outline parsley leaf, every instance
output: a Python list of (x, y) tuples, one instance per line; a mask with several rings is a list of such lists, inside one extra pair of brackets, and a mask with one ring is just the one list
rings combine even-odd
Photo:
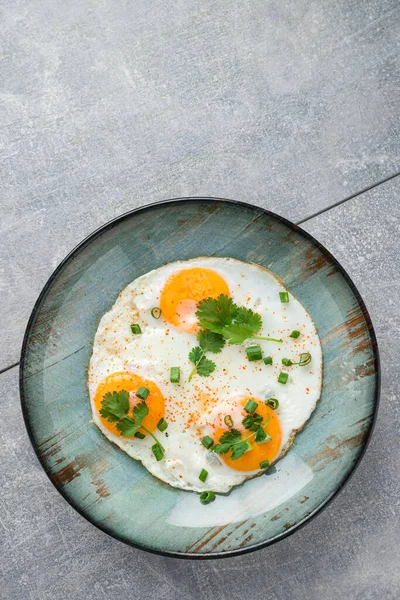
[(226, 444), (219, 444), (215, 445), (212, 449), (212, 451), (218, 454), (224, 454), (228, 453), (231, 448), (232, 448), (232, 444), (228, 443), (224, 443)]
[(197, 365), (196, 368), (197, 371), (200, 376), (205, 377), (209, 376), (216, 368), (216, 364), (212, 361), (204, 357), (203, 357)]
[(144, 419), (149, 413), (149, 409), (147, 405), (144, 401), (143, 401), (136, 404), (133, 409), (133, 414), (135, 421), (135, 423), (139, 426), (141, 425)]
[(201, 349), (206, 352), (220, 353), (225, 343), (225, 341), (222, 336), (223, 335), (207, 330), (201, 330), (197, 336)]
[[(155, 440), (156, 444), (152, 447), (153, 453), (158, 461), (164, 457), (165, 450), (162, 445), (153, 433), (142, 424), (145, 418), (149, 413), (149, 409), (145, 401), (140, 402), (135, 405), (132, 410), (133, 418), (129, 416), (130, 405), (129, 402), (129, 393), (125, 390), (121, 390), (120, 392), (106, 393), (102, 400), (102, 407), (100, 411), (101, 416), (105, 418), (110, 422), (116, 423), (116, 427), (120, 434), (125, 437), (133, 437), (138, 431), (141, 428)], [(157, 452), (154, 451), (155, 446), (157, 446)]]
[(262, 320), (259, 314), (248, 308), (237, 306), (227, 295), (221, 294), (216, 299), (210, 297), (199, 302), (196, 313), (199, 325), (202, 329), (197, 336), (200, 345), (192, 349), (189, 355), (189, 360), (195, 365), (188, 378), (189, 382), (197, 371), (202, 376), (208, 376), (215, 370), (216, 364), (205, 358), (205, 352), (220, 353), (226, 341), (232, 344), (242, 344), (247, 338), (253, 338), (279, 342), (283, 340), (261, 337), (254, 335), (262, 328)]
[(117, 422), (116, 426), (119, 432), (125, 437), (130, 437), (134, 436), (142, 425), (143, 420), (149, 414), (149, 409), (146, 403), (143, 401), (135, 405), (133, 409), (133, 419), (129, 417), (125, 417)]
[(228, 343), (236, 345), (237, 344), (241, 344), (247, 339), (253, 337), (254, 332), (253, 332), (252, 328), (245, 324), (236, 323), (223, 328), (222, 334)]
[(199, 320), (200, 327), (207, 329), (216, 333), (221, 333), (224, 326), (231, 323), (235, 317), (238, 310), (237, 305), (233, 303), (232, 299), (225, 295), (221, 294), (217, 299), (211, 298), (206, 299), (199, 302), (196, 314)]
[(189, 355), (189, 359), (193, 364), (197, 364), (202, 358), (204, 353), (201, 347), (195, 347), (190, 351)]
[(265, 440), (267, 436), (267, 434), (262, 427), (259, 427), (256, 432), (255, 441), (255, 442), (259, 443), (263, 443)]
[(216, 364), (212, 361), (204, 357), (205, 350), (200, 347), (195, 347), (190, 351), (189, 356), (189, 360), (195, 365), (192, 371), (189, 376), (188, 381), (190, 381), (196, 372), (203, 377), (209, 376), (216, 368)]
[(130, 437), (134, 436), (137, 432), (139, 428), (133, 420), (129, 418), (124, 418), (120, 420), (119, 420), (116, 426), (119, 432), (125, 437)]
[(266, 443), (271, 441), (272, 439), (272, 437), (267, 433), (265, 431), (261, 426), (257, 431), (255, 439), (256, 442), (261, 443)]
[(226, 431), (220, 436), (219, 443), (213, 447), (213, 451), (219, 454), (224, 454), (228, 452), (232, 448), (235, 443), (240, 442), (241, 436), (241, 432), (238, 430), (233, 428), (228, 431)]
[(227, 454), (231, 449), (231, 459), (235, 460), (241, 457), (250, 447), (246, 440), (241, 440), (241, 432), (236, 429), (232, 429), (224, 432), (221, 436), (219, 440), (220, 443), (213, 447), (213, 451), (219, 454)]
[(230, 429), (232, 430), (226, 431), (221, 435), (219, 441), (222, 445), (223, 444), (227, 443), (232, 444), (238, 441), (241, 437), (241, 433), (239, 430), (235, 429)]
[(233, 460), (237, 460), (246, 452), (252, 449), (251, 444), (247, 441), (254, 437), (254, 441), (258, 443), (263, 443), (271, 441), (272, 438), (265, 430), (270, 421), (270, 416), (267, 417), (266, 422), (262, 425), (262, 416), (256, 413), (255, 414), (246, 416), (242, 421), (245, 427), (251, 431), (249, 435), (242, 439), (242, 433), (238, 430), (233, 428), (229, 430), (224, 431), (219, 440), (219, 444), (213, 446), (212, 451), (218, 454), (227, 454), (231, 449), (231, 454), (230, 458)]
[(119, 392), (114, 391), (113, 393), (109, 393), (105, 394), (101, 402), (102, 407), (100, 411), (101, 416), (105, 418), (110, 422), (116, 422), (127, 415), (129, 410), (129, 395), (126, 390), (122, 390)]
[(222, 333), (225, 339), (232, 344), (242, 344), (246, 339), (251, 338), (262, 328), (262, 321), (261, 316), (250, 309), (243, 307), (239, 307), (237, 311), (234, 323), (228, 325), (223, 328)]
[(257, 413), (253, 413), (255, 414), (250, 414), (246, 415), (242, 421), (243, 426), (250, 431), (255, 432), (256, 432), (261, 425), (263, 419), (262, 415), (261, 415)]
[(234, 444), (232, 447), (231, 460), (235, 460), (241, 457), (244, 453), (250, 449), (249, 444), (245, 441), (241, 441), (241, 442)]
[(255, 335), (262, 328), (262, 320), (259, 314), (248, 308), (240, 307), (233, 303), (232, 299), (225, 295), (221, 294), (217, 299), (213, 298), (202, 300), (198, 303), (196, 314), (199, 320), (199, 324), (202, 328), (221, 335), (231, 344), (242, 344), (246, 339), (251, 338), (260, 339), (268, 341), (282, 342), (282, 340), (268, 337), (262, 337)]
[(253, 333), (257, 333), (261, 329), (262, 325), (262, 320), (261, 316), (250, 309), (243, 307), (239, 307), (235, 318), (235, 322), (239, 324), (244, 324), (251, 329), (252, 329)]

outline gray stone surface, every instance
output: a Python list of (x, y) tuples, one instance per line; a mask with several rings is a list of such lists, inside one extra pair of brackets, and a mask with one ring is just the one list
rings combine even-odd
[(259, 204), (298, 221), (400, 170), (398, 38), (399, 0), (320, 0), (228, 2), (221, 0), (130, 1), (124, 0), (19, 0), (15, 2), (0, 0), (0, 185), (1, 191), (0, 254), (0, 312), (2, 316), (1, 369), (17, 361), (22, 333), (35, 298), (56, 265), (76, 243), (107, 220), (138, 205), (170, 197), (186, 195), (209, 195), (230, 197)]
[(34, 455), (23, 426), (17, 391), (17, 368), (0, 375), (0, 418), (1, 496), (0, 529), (3, 546), (0, 564), (0, 596), (12, 600), (77, 600), (135, 598), (154, 600), (229, 600), (243, 598), (279, 600), (397, 600), (400, 596), (399, 520), (400, 514), (400, 449), (398, 441), (399, 399), (400, 310), (399, 306), (400, 256), (398, 251), (400, 240), (400, 176), (307, 222), (303, 226), (329, 248), (348, 271), (363, 295), (374, 321), (382, 358), (382, 394), (380, 411), (374, 435), (362, 463), (344, 490), (326, 510), (304, 528), (274, 546), (251, 554), (230, 559), (196, 562), (162, 558), (132, 549), (110, 538), (85, 521), (65, 502), (48, 481)]

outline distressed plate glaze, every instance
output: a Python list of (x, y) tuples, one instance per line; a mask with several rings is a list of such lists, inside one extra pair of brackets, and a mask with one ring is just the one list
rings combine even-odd
[[(360, 459), (372, 429), (379, 396), (379, 363), (375, 337), (367, 311), (356, 289), (337, 261), (307, 233), (278, 216), (250, 205), (217, 199), (200, 198), (175, 200), (148, 206), (122, 216), (91, 235), (64, 260), (46, 285), (35, 306), (26, 331), (21, 357), (20, 386), (23, 411), (28, 431), (40, 461), (51, 480), (71, 505), (98, 527), (122, 541), (152, 551), (180, 557), (221, 557), (260, 548), (289, 534), (312, 517), (341, 489)], [(245, 261), (254, 262), (273, 271), (308, 309), (318, 328), (324, 350), (324, 380), (322, 397), (308, 425), (297, 437), (288, 455), (278, 463), (276, 473), (264, 475), (244, 484), (208, 506), (201, 505), (196, 494), (173, 489), (150, 475), (143, 467), (109, 442), (92, 423), (86, 383), (86, 369), (90, 357), (92, 341), (100, 318), (113, 304), (119, 291), (135, 278), (166, 263), (200, 255), (230, 256)]]

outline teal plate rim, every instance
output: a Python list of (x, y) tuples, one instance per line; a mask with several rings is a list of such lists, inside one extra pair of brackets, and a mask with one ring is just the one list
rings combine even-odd
[[(197, 560), (205, 560), (221, 558), (228, 558), (249, 553), (269, 546), (291, 535), (303, 527), (329, 506), (334, 499), (344, 488), (358, 467), (365, 454), (373, 433), (377, 418), (380, 400), (381, 376), (380, 359), (376, 336), (369, 312), (356, 286), (346, 271), (336, 258), (319, 242), (310, 234), (299, 226), (279, 215), (262, 207), (241, 201), (216, 197), (193, 196), (168, 199), (147, 204), (129, 211), (105, 223), (82, 240), (60, 263), (53, 272), (44, 286), (35, 303), (27, 324), (23, 339), (20, 357), (19, 380), (20, 399), (23, 418), (30, 442), (37, 458), (50, 481), (63, 498), (84, 518), (93, 525), (111, 537), (129, 546), (154, 554), (166, 557)], [(362, 449), (352, 468), (338, 486), (319, 506), (289, 529), (267, 540), (244, 548), (218, 552), (211, 554), (193, 554), (186, 552), (164, 551), (148, 547), (142, 544), (124, 539), (108, 530), (85, 513), (83, 509), (69, 497), (67, 493), (53, 481), (49, 471), (41, 460), (39, 452), (35, 442), (27, 408), (23, 382), (26, 359), (28, 352), (28, 339), (37, 314), (53, 283), (64, 268), (73, 261), (78, 254), (95, 239), (111, 228), (135, 214), (148, 211), (157, 206), (177, 204), (189, 201), (198, 201), (210, 203), (222, 203), (240, 206), (248, 209), (260, 211), (285, 225), (308, 240), (326, 256), (342, 275), (355, 297), (367, 324), (372, 346), (375, 372), (374, 411), (369, 429), (366, 434)]]

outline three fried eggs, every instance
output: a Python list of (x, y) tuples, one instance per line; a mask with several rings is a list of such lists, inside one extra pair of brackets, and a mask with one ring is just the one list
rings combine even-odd
[[(198, 258), (193, 260), (170, 263), (136, 279), (122, 291), (112, 309), (103, 316), (97, 329), (89, 370), (88, 384), (94, 421), (106, 437), (135, 459), (140, 460), (153, 475), (174, 487), (199, 492), (210, 490), (223, 493), (261, 472), (260, 463), (264, 461), (274, 463), (285, 454), (296, 434), (308, 420), (320, 396), (322, 381), (322, 354), (320, 340), (311, 317), (297, 299), (289, 293), (289, 302), (281, 302), (280, 292), (287, 291), (280, 281), (270, 272), (258, 266), (229, 258)], [(188, 358), (190, 350), (197, 345), (197, 318), (195, 314), (198, 302), (209, 297), (217, 298), (221, 294), (230, 296), (236, 304), (249, 308), (261, 315), (263, 326), (257, 335), (283, 339), (280, 343), (256, 340), (264, 355), (272, 357), (272, 364), (265, 365), (263, 360), (249, 361), (245, 350), (256, 343), (249, 338), (241, 345), (226, 344), (220, 353), (209, 355), (217, 367), (207, 378), (196, 375), (188, 382), (193, 365)], [(122, 436), (115, 426), (99, 414), (104, 394), (127, 390), (132, 406), (141, 400), (134, 395), (140, 387), (146, 387), (150, 393), (146, 400), (149, 411), (142, 424), (160, 440), (165, 450), (163, 459), (157, 461), (152, 451), (154, 440), (148, 435), (142, 439)], [(216, 454), (202, 445), (202, 439), (207, 435), (217, 443), (226, 428), (227, 414), (244, 436), (250, 433), (241, 424), (247, 414), (244, 407), (250, 398), (257, 402), (257, 413), (269, 422), (265, 430), (271, 438), (267, 443), (252, 443), (250, 449), (234, 461), (229, 454)], [(300, 353), (309, 352), (313, 358), (307, 366), (282, 366), (282, 357), (298, 362)], [(175, 384), (170, 381), (170, 367), (180, 367), (180, 382)], [(267, 398), (277, 398), (280, 406), (275, 410), (265, 404)], [(161, 433), (156, 426), (163, 417), (169, 426)], [(140, 324), (141, 334), (132, 335), (131, 323)], [(288, 374), (287, 384), (282, 384), (277, 380), (281, 372)], [(203, 469), (209, 474), (204, 482), (198, 478)], [(301, 332), (298, 338), (289, 337), (293, 329)], [(154, 306), (161, 308), (161, 318), (153, 310)]]

